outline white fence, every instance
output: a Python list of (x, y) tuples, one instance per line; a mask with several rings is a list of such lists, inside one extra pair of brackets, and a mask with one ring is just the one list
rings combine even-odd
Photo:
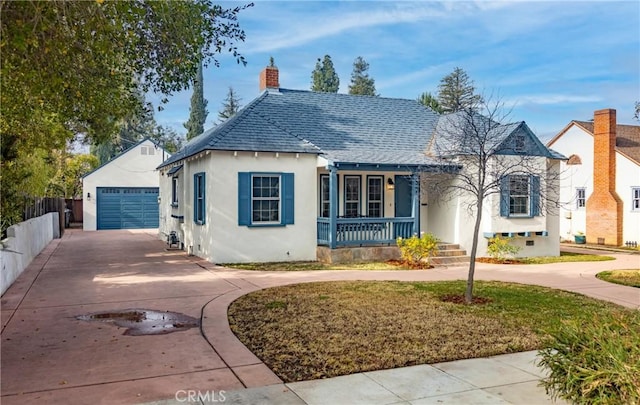
[(60, 238), (59, 212), (52, 212), (11, 226), (7, 230), (7, 238), (2, 241), (2, 247), (0, 250), (0, 261), (1, 265), (0, 280), (0, 295), (4, 293), (38, 254), (51, 242), (53, 238)]

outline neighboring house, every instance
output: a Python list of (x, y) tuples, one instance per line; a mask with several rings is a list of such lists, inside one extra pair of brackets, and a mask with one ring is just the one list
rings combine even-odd
[[(260, 75), (261, 95), (230, 119), (193, 139), (178, 152), (159, 166), (161, 203), (159, 228), (162, 239), (174, 232), (187, 251), (215, 263), (312, 260), (347, 261), (380, 256), (394, 249), (396, 237), (408, 237), (423, 231), (435, 233), (441, 240), (471, 248), (473, 222), (463, 204), (464, 197), (446, 202), (437, 195), (429, 195), (425, 186), (433, 173), (441, 173), (444, 164), (427, 153), (442, 117), (413, 100), (409, 100), (280, 89), (277, 68), (268, 66)], [(516, 197), (505, 194), (488, 199), (482, 232), (486, 237), (479, 241), (479, 254), (485, 254), (488, 236), (499, 234), (518, 236), (515, 242), (523, 247), (522, 255), (559, 255), (558, 216), (539, 212), (537, 204), (539, 179), (526, 177), (523, 195)], [(551, 153), (523, 123), (506, 126), (505, 143), (513, 136), (527, 140), (545, 167), (559, 168), (559, 156)], [(363, 253), (361, 246), (372, 248)]]
[(84, 231), (115, 229), (158, 228), (159, 208), (159, 184), (158, 175), (155, 168), (170, 156), (165, 150), (148, 139), (144, 139), (91, 172), (83, 176), (83, 227)]
[(587, 243), (593, 243), (620, 246), (628, 242), (640, 243), (640, 125), (617, 125), (615, 109), (605, 109), (594, 112), (594, 120), (589, 122), (581, 121), (572, 121), (549, 142), (549, 146), (569, 157), (568, 161), (562, 164), (560, 230), (560, 237), (571, 241), (576, 233), (585, 233)]

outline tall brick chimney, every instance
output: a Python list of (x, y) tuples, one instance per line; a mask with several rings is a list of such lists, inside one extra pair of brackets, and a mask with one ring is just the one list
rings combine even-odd
[(586, 203), (586, 233), (587, 243), (594, 243), (618, 246), (622, 245), (623, 204), (615, 189), (616, 183), (616, 157), (615, 153), (616, 137), (616, 109), (602, 109), (594, 112), (594, 156), (593, 191)]
[(260, 74), (259, 79), (260, 93), (266, 89), (279, 89), (279, 72), (277, 67), (273, 65), (268, 66), (263, 69)]

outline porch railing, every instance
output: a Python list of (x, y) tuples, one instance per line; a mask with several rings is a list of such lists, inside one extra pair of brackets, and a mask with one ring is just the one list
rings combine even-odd
[[(365, 217), (361, 218), (336, 218), (336, 246), (360, 246), (380, 244), (393, 244), (399, 236), (405, 238), (412, 236), (414, 232), (414, 218), (410, 217), (390, 218), (378, 218)], [(317, 218), (317, 241), (319, 245), (330, 245), (330, 225), (329, 218)]]

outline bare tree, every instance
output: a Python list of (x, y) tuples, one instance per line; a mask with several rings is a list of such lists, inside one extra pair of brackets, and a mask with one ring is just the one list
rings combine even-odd
[[(444, 116), (439, 120), (430, 150), (431, 155), (442, 163), (447, 169), (426, 177), (426, 188), (450, 201), (456, 198), (474, 220), (473, 234), (467, 283), (464, 300), (471, 304), (473, 297), (475, 263), (483, 214), (489, 213), (509, 217), (519, 217), (544, 215), (543, 210), (555, 206), (558, 198), (559, 155), (546, 148), (523, 122), (503, 124), (510, 115), (500, 100), (493, 102), (491, 97), (480, 97), (474, 105)], [(491, 195), (500, 195), (500, 210), (487, 211), (497, 205), (491, 203)], [(554, 204), (544, 204), (550, 200)]]

